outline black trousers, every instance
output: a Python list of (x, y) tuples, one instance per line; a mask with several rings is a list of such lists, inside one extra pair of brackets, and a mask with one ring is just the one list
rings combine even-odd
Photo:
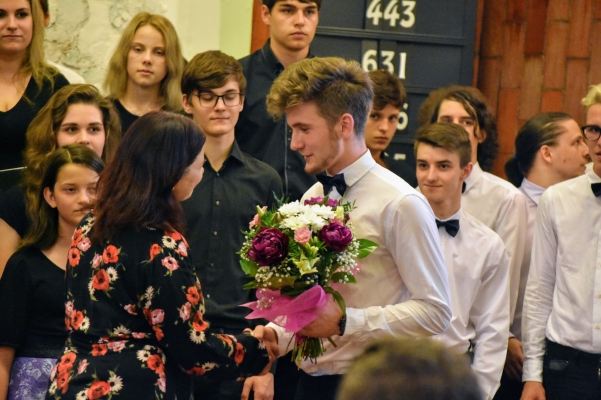
[(312, 376), (301, 371), (296, 392), (295, 400), (335, 400), (337, 390), (343, 375), (334, 375)]
[(543, 385), (545, 389), (547, 400), (601, 400), (601, 354), (594, 354), (588, 353), (569, 347), (564, 346), (547, 340), (547, 346), (544, 358), (543, 371)]

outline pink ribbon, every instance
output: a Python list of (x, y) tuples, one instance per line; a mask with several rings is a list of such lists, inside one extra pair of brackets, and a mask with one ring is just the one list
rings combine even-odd
[(253, 310), (246, 318), (251, 319), (263, 318), (280, 326), (285, 328), (287, 332), (297, 332), (316, 319), (320, 312), (327, 302), (327, 295), (321, 286), (317, 285), (295, 297), (283, 296), (280, 292), (266, 289), (257, 289), (257, 301), (242, 304), (242, 306), (250, 308)]

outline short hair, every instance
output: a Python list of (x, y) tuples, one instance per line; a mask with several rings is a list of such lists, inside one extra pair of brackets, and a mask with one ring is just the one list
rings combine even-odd
[(401, 110), (405, 102), (407, 97), (405, 88), (400, 78), (386, 70), (374, 70), (369, 72), (369, 75), (372, 81), (374, 94), (373, 105), (373, 109), (377, 110), (381, 110), (388, 105), (392, 105), (396, 109)]
[(436, 90), (431, 93), (421, 107), (418, 119), (420, 124), (426, 119), (428, 123), (437, 122), (439, 110), (443, 100), (450, 100), (459, 102), (474, 120), (478, 129), (486, 132), (486, 139), (477, 145), (477, 160), (481, 168), (486, 171), (492, 170), (493, 164), (498, 154), (499, 145), (497, 127), (494, 116), (483, 95), (478, 89), (467, 86), (454, 86), (456, 85)]
[(509, 181), (517, 187), (521, 185), (523, 179), (533, 167), (538, 150), (543, 146), (553, 146), (557, 145), (557, 139), (565, 130), (558, 125), (563, 121), (572, 120), (571, 116), (563, 112), (551, 112), (539, 114), (533, 117), (526, 122), (519, 131), (515, 140), (515, 155), (505, 165), (505, 172)]
[(85, 146), (77, 144), (63, 146), (51, 153), (44, 162), (41, 183), (36, 190), (37, 201), (33, 215), (31, 228), (21, 242), (19, 247), (32, 246), (44, 250), (53, 246), (59, 238), (59, 215), (57, 209), (52, 207), (45, 201), (44, 194), (44, 189), (48, 187), (53, 191), (60, 171), (63, 167), (69, 164), (77, 164), (88, 168), (100, 174), (104, 166), (103, 162), (97, 154), (92, 150)]
[(111, 99), (117, 99), (125, 95), (128, 79), (127, 66), (128, 54), (136, 31), (143, 26), (151, 26), (161, 33), (165, 42), (165, 56), (167, 72), (160, 85), (159, 95), (165, 103), (167, 109), (171, 111), (180, 111), (182, 107), (181, 100), (180, 82), (184, 64), (180, 43), (175, 29), (171, 22), (164, 16), (143, 12), (136, 15), (127, 25), (115, 50), (110, 60), (107, 72), (103, 86)]
[(414, 154), (417, 155), (418, 148), (420, 144), (427, 144), (431, 146), (441, 148), (457, 155), (460, 161), (460, 167), (465, 167), (471, 160), (471, 143), (467, 131), (461, 126), (457, 124), (445, 122), (436, 122), (431, 124), (420, 127), (416, 134), (414, 144)]
[(230, 80), (238, 82), (240, 94), (244, 95), (247, 83), (240, 63), (233, 57), (217, 50), (213, 50), (197, 54), (189, 61), (184, 70), (181, 81), (181, 92), (189, 97), (194, 90), (204, 91), (219, 88), (225, 85)]
[(403, 339), (391, 337), (377, 341), (369, 345), (363, 354), (355, 358), (343, 379), (337, 395), (337, 400), (472, 400), (481, 399), (483, 395), (469, 364), (467, 356), (456, 353), (446, 348), (440, 343), (430, 339)]
[(37, 192), (43, 176), (43, 166), (45, 159), (58, 148), (57, 139), (57, 133), (63, 120), (67, 113), (69, 106), (76, 104), (87, 104), (97, 106), (102, 114), (102, 120), (105, 132), (105, 141), (102, 159), (106, 162), (110, 161), (116, 150), (121, 138), (121, 126), (118, 114), (112, 102), (102, 96), (95, 86), (88, 84), (72, 84), (59, 89), (39, 112), (30, 124), (26, 133), (26, 146), (24, 154), (25, 173), (24, 178), (24, 186), (28, 213), (31, 219), (39, 207)]
[(331, 128), (343, 114), (348, 113), (353, 117), (356, 136), (362, 136), (373, 99), (373, 90), (370, 77), (356, 61), (346, 61), (342, 58), (332, 57), (325, 58), (311, 58), (302, 60), (287, 67), (275, 80), (267, 97), (267, 110), (275, 118), (281, 117), (290, 108), (305, 103), (312, 102), (316, 104), (318, 112), (328, 123)]
[(170, 112), (161, 111), (146, 113), (132, 124), (129, 134), (125, 136), (114, 157), (99, 177), (95, 211), (96, 220), (93, 234), (91, 238), (93, 243), (101, 243), (128, 227), (139, 229), (145, 227), (183, 232), (184, 228), (183, 215), (180, 203), (173, 195), (173, 188), (200, 153), (205, 143), (205, 138), (197, 124), (189, 118)]
[(581, 102), (585, 107), (585, 109), (587, 112), (589, 107), (595, 104), (601, 104), (601, 84), (597, 84), (597, 85), (590, 86), (589, 90), (586, 95), (581, 101)]
[[(270, 12), (275, 5), (278, 1), (286, 1), (284, 0), (263, 0), (263, 5), (267, 6)], [(317, 5), (318, 11), (320, 8), (323, 0), (299, 0), (299, 2), (304, 3), (314, 3)]]

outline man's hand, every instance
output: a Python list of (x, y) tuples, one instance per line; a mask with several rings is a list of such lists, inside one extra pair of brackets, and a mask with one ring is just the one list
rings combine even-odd
[(521, 381), (522, 377), (522, 371), (524, 360), (521, 341), (514, 337), (510, 338), (509, 337), (507, 353), (504, 369), (505, 374), (510, 378), (514, 380)]
[(279, 355), (278, 339), (277, 334), (272, 328), (265, 327), (265, 326), (260, 325), (255, 328), (252, 334), (265, 345), (268, 352), (270, 358), (270, 362), (275, 361)]
[(241, 397), (241, 400), (248, 400), (251, 390), (254, 391), (254, 400), (272, 400), (274, 395), (274, 375), (269, 372), (267, 374), (259, 376), (248, 377), (245, 381)]
[(541, 382), (530, 381), (525, 382), (523, 391), (520, 400), (546, 400), (545, 392), (544, 388)]
[(328, 302), (322, 310), (321, 314), (312, 322), (299, 331), (299, 334), (307, 337), (322, 338), (326, 338), (340, 334), (339, 323), (344, 314), (332, 295), (328, 295)]

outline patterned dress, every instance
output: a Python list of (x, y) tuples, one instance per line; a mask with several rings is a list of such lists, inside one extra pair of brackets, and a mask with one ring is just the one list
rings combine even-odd
[(84, 218), (73, 236), (66, 276), (67, 297), (65, 321), (69, 334), (63, 355), (52, 371), (48, 399), (109, 399), (118, 394), (118, 399), (162, 399), (189, 398), (190, 374), (205, 375), (213, 379), (231, 379), (259, 373), (269, 360), (266, 351), (254, 337), (247, 335), (234, 336), (208, 333), (209, 324), (203, 319), (204, 305), (200, 284), (194, 272), (186, 239), (177, 232), (164, 232), (147, 228), (123, 230), (106, 243), (91, 245), (90, 236), (94, 221), (94, 215), (90, 214)]

